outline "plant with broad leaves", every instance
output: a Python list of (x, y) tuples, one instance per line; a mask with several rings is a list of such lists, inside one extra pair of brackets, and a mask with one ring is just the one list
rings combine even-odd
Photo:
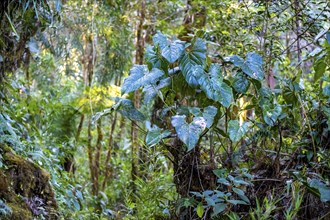
[(171, 135), (171, 133), (170, 131), (161, 129), (155, 125), (153, 127), (149, 129), (147, 134), (146, 137), (146, 141), (145, 141), (147, 146), (153, 146), (159, 143), (162, 139), (167, 137)]
[(302, 183), (306, 187), (308, 191), (319, 198), (323, 202), (330, 202), (330, 186), (325, 181), (320, 178), (314, 177), (316, 178), (309, 178), (305, 176), (302, 172), (298, 171), (295, 171), (291, 173), (295, 179)]
[(217, 182), (220, 184), (216, 190), (208, 190), (201, 192), (190, 192), (196, 198), (189, 204), (197, 208), (195, 210), (198, 216), (201, 218), (207, 210), (211, 209), (212, 211), (211, 217), (214, 217), (225, 211), (229, 206), (234, 205), (249, 205), (250, 201), (245, 192), (248, 186), (252, 185), (251, 181), (254, 177), (246, 171), (248, 170), (243, 168), (234, 173), (228, 173), (223, 169), (214, 170), (214, 173), (218, 178)]
[(198, 81), (200, 85), (202, 90), (206, 93), (207, 97), (222, 104), (224, 106), (228, 108), (232, 102), (233, 100), (233, 95), (231, 87), (226, 83), (223, 81), (223, 77), (221, 73), (220, 66), (216, 64), (212, 64), (209, 69), (209, 73), (207, 74), (203, 74), (200, 76)]
[(229, 136), (232, 142), (237, 142), (242, 139), (243, 136), (248, 132), (249, 128), (252, 124), (251, 122), (244, 122), (241, 126), (238, 120), (230, 120), (228, 124)]
[(317, 48), (312, 51), (309, 55), (308, 59), (313, 58), (317, 59), (316, 60), (313, 65), (314, 73), (314, 81), (318, 81), (320, 79), (325, 75), (327, 69), (328, 70), (329, 70), (330, 64), (330, 32), (327, 32), (326, 36), (326, 40), (324, 41), (323, 48)]
[(246, 60), (236, 55), (226, 58), (227, 61), (232, 62), (235, 66), (239, 68), (247, 75), (254, 79), (261, 80), (264, 78), (263, 65), (263, 60), (261, 56), (254, 52), (248, 52), (246, 56)]
[(194, 117), (192, 122), (188, 124), (186, 121), (186, 116), (184, 115), (177, 115), (172, 117), (172, 121), (171, 122), (177, 133), (181, 141), (187, 145), (188, 149), (189, 150), (193, 149), (196, 145), (198, 141), (200, 136), (206, 127), (206, 122), (204, 118), (202, 117)]
[[(136, 65), (131, 69), (130, 74), (125, 80), (122, 87), (122, 94), (133, 92), (141, 88), (144, 95), (144, 103), (149, 104), (157, 97), (172, 111), (171, 124), (176, 132), (180, 140), (186, 145), (188, 150), (192, 150), (199, 143), (200, 139), (219, 119), (217, 115), (221, 112), (219, 108), (230, 108), (234, 101), (234, 94), (230, 81), (226, 80), (219, 64), (207, 62), (206, 44), (203, 39), (196, 37), (190, 42), (184, 42), (174, 38), (169, 40), (167, 36), (159, 32), (153, 38), (154, 46), (148, 46), (146, 52), (146, 56), (147, 65)], [(233, 56), (228, 60), (241, 69), (235, 78), (233, 85), (234, 90), (242, 93), (247, 91), (249, 84), (248, 78), (255, 80), (261, 80), (264, 76), (262, 70), (263, 60), (257, 53), (248, 53), (245, 61), (241, 58), (237, 56)], [(209, 104), (205, 105), (200, 102), (199, 114), (197, 115), (192, 112), (184, 112), (181, 107), (177, 108), (173, 101), (166, 101), (168, 94), (172, 93), (183, 94), (188, 91), (194, 93), (204, 102)], [(128, 105), (128, 100), (117, 104), (120, 106), (126, 103), (124, 108), (130, 114), (121, 113), (132, 120), (142, 120), (146, 119), (140, 114), (137, 118), (137, 111), (132, 104)], [(147, 137), (148, 145), (153, 145), (169, 135), (155, 130), (149, 130)], [(231, 140), (236, 141), (246, 133), (250, 123), (245, 123), (242, 128), (238, 128), (238, 136), (233, 137), (234, 128), (230, 124)], [(150, 138), (159, 133), (160, 138)], [(175, 87), (177, 83), (180, 87)]]
[[(267, 91), (263, 93), (261, 80), (264, 78), (262, 58), (256, 53), (248, 53), (246, 60), (234, 55), (231, 60), (215, 63), (207, 54), (207, 45), (204, 40), (196, 36), (189, 42), (180, 41), (158, 32), (153, 38), (153, 46), (147, 46), (145, 57), (147, 65), (134, 65), (122, 86), (122, 94), (131, 93), (142, 89), (144, 104), (140, 110), (136, 109), (132, 102), (127, 99), (120, 98), (112, 109), (118, 110), (123, 116), (135, 121), (146, 122), (147, 128), (145, 141), (146, 146), (153, 147), (158, 145), (164, 147), (174, 159), (173, 163), (183, 166), (181, 161), (199, 158), (197, 163), (208, 160), (201, 157), (203, 151), (213, 150), (205, 144), (209, 137), (212, 146), (220, 142), (224, 145), (238, 145), (247, 134), (252, 131), (251, 127), (256, 124), (254, 121), (237, 121), (238, 114), (230, 114), (237, 106), (236, 102), (240, 97), (250, 95), (249, 89), (250, 85), (256, 94), (262, 101), (256, 100), (253, 107), (258, 106), (259, 112), (257, 123), (262, 118), (262, 106), (273, 102), (272, 96), (267, 96)], [(245, 188), (250, 184), (243, 177), (237, 174), (233, 175), (218, 176), (218, 187), (214, 189), (215, 183), (202, 193), (198, 192), (192, 193), (194, 196), (193, 203), (187, 199), (181, 207), (192, 209), (194, 206), (197, 216), (202, 217), (206, 209), (212, 210), (214, 217), (233, 205), (249, 205), (249, 200), (245, 194)], [(190, 181), (185, 178), (191, 176), (181, 172), (192, 168), (175, 165), (173, 170), (176, 174), (175, 181), (177, 189), (180, 195), (185, 197), (187, 191), (191, 191), (192, 187), (188, 189), (181, 189), (180, 181)], [(208, 170), (208, 176), (216, 180), (217, 172), (211, 173), (214, 168)], [(189, 178), (200, 178), (195, 175)], [(204, 152), (203, 156), (210, 156)], [(191, 165), (197, 169), (198, 165)], [(228, 64), (233, 68), (227, 68)], [(197, 185), (193, 189), (199, 189)]]
[(0, 200), (0, 217), (3, 216), (1, 217), (10, 216), (12, 214), (12, 210), (1, 198)]
[(131, 69), (130, 73), (130, 77), (126, 78), (122, 86), (121, 90), (123, 94), (126, 93), (134, 91), (138, 89), (143, 86), (155, 84), (164, 74), (164, 72), (157, 68), (153, 68), (149, 73), (147, 66), (143, 65), (136, 65)]

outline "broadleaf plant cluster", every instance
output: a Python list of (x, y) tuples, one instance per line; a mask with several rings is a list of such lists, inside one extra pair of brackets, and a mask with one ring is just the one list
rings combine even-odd
[[(145, 57), (147, 65), (135, 65), (131, 70), (129, 75), (124, 81), (122, 88), (122, 94), (133, 92), (142, 88), (144, 103), (149, 106), (150, 112), (156, 112), (156, 120), (146, 116), (148, 123), (161, 124), (159, 128), (156, 124), (148, 130), (146, 137), (146, 146), (153, 146), (168, 142), (170, 138), (177, 137), (184, 145), (180, 150), (189, 152), (194, 151), (196, 147), (201, 145), (202, 139), (210, 132), (222, 130), (221, 122), (227, 111), (235, 105), (235, 98), (247, 91), (250, 82), (259, 84), (264, 77), (262, 57), (255, 53), (248, 53), (245, 61), (238, 56), (230, 56), (226, 62), (220, 63), (212, 62), (207, 55), (207, 43), (201, 38), (194, 36), (190, 42), (185, 42), (174, 38), (170, 38), (159, 32), (153, 38), (153, 46), (147, 46)], [(252, 121), (240, 124), (239, 120), (233, 118), (228, 124), (224, 136), (229, 137), (229, 141), (236, 142), (240, 141), (253, 125)], [(232, 205), (243, 204), (247, 205), (248, 198), (241, 189), (235, 188), (235, 190), (223, 196), (228, 197), (232, 192), (244, 197), (244, 201), (236, 200), (228, 200)], [(229, 81), (228, 74), (224, 73), (226, 65), (230, 65), (234, 70), (238, 69), (237, 73), (233, 79)], [(212, 206), (212, 214), (216, 215), (223, 211), (225, 207), (221, 204)], [(204, 212), (199, 205), (196, 213), (201, 217)], [(149, 105), (153, 103), (161, 102), (160, 107)], [(134, 120), (132, 116), (127, 115), (130, 119)], [(132, 112), (136, 111), (132, 105)], [(223, 193), (218, 190), (214, 192)]]
[[(166, 102), (163, 91), (170, 92), (172, 90), (180, 92), (180, 88), (174, 88), (173, 80), (178, 80), (182, 76), (185, 82), (180, 82), (183, 89), (187, 86), (197, 94), (203, 93), (203, 99), (209, 99), (209, 103), (215, 105), (201, 106), (205, 114), (193, 117), (190, 123), (188, 119), (189, 114), (180, 114), (179, 108), (175, 110), (177, 114), (172, 116), (171, 123), (181, 141), (187, 146), (188, 150), (192, 150), (197, 144), (203, 132), (217, 122), (214, 119), (220, 107), (229, 108), (234, 102), (234, 89), (244, 92), (244, 88), (238, 84), (237, 80), (232, 83), (225, 79), (226, 76), (222, 73), (220, 64), (207, 62), (207, 46), (205, 40), (194, 36), (191, 42), (186, 42), (176, 39), (170, 39), (159, 31), (153, 38), (154, 46), (148, 46), (146, 52), (146, 65), (135, 65), (131, 70), (129, 75), (125, 80), (122, 86), (122, 94), (132, 92), (143, 88), (144, 100), (149, 103), (158, 97), (164, 102)], [(243, 84), (248, 84), (247, 77), (261, 81), (264, 77), (263, 68), (263, 62), (261, 56), (254, 52), (248, 54), (245, 62), (243, 58), (236, 56), (231, 56), (227, 60), (232, 63), (246, 75), (236, 74), (244, 80)], [(247, 129), (247, 123), (243, 127), (235, 137), (231, 134), (231, 139), (237, 142), (242, 138)], [(265, 121), (273, 120), (267, 118), (271, 114), (276, 119), (276, 112), (273, 114), (266, 112)], [(235, 132), (232, 123), (230, 125), (230, 133)], [(209, 110), (211, 114), (206, 114)], [(200, 102), (196, 105), (200, 106)]]
[[(135, 65), (131, 70), (122, 87), (123, 94), (142, 90), (144, 102), (147, 112), (144, 108), (145, 120), (154, 126), (149, 129), (146, 135), (146, 146), (163, 146), (171, 153), (176, 161), (172, 161), (175, 166), (189, 154), (198, 161), (213, 167), (215, 184), (210, 184), (207, 189), (201, 187), (199, 191), (191, 190), (188, 186), (188, 191), (192, 191), (193, 197), (180, 191), (180, 183), (176, 184), (177, 190), (183, 197), (190, 198), (181, 204), (181, 208), (195, 207), (193, 211), (199, 217), (212, 215), (216, 216), (225, 211), (227, 206), (225, 201), (232, 205), (249, 205), (250, 201), (245, 192), (252, 185), (244, 181), (240, 182), (232, 176), (223, 177), (217, 172), (212, 153), (203, 159), (201, 151), (212, 151), (212, 144), (220, 144), (225, 150), (222, 159), (222, 165), (230, 170), (235, 169), (238, 163), (238, 155), (245, 155), (244, 149), (260, 138), (279, 137), (279, 142), (275, 149), (275, 157), (271, 165), (274, 169), (274, 175), (278, 175), (280, 163), (279, 158), (280, 151), (284, 144), (282, 135), (284, 125), (293, 117), (298, 117), (290, 105), (299, 105), (304, 94), (304, 87), (294, 79), (290, 79), (273, 90), (266, 82), (263, 58), (256, 52), (248, 52), (245, 58), (236, 55), (232, 55), (220, 60), (214, 59), (208, 55), (207, 50), (208, 46), (205, 40), (194, 35), (188, 43), (158, 32), (153, 38), (153, 45), (147, 46), (145, 57), (146, 65)], [(324, 55), (317, 60), (315, 78), (319, 79), (320, 71), (324, 72), (323, 66), (317, 63), (322, 62)], [(329, 189), (322, 182), (318, 185), (313, 183), (321, 180), (315, 180), (309, 188), (316, 188), (322, 185), (322, 192)], [(213, 175), (209, 174), (204, 177), (196, 176), (189, 179), (198, 178), (208, 178)], [(309, 158), (316, 157), (316, 151), (315, 147)], [(209, 145), (207, 139), (215, 137), (215, 141)], [(230, 189), (226, 192), (222, 191), (224, 185)], [(244, 107), (239, 104), (242, 100), (247, 103)], [(231, 195), (235, 195), (239, 198), (231, 199)], [(327, 116), (327, 108), (323, 106), (324, 111)], [(178, 144), (175, 140), (179, 140), (183, 145)], [(176, 176), (180, 176), (178, 167)], [(325, 86), (324, 95), (328, 94)], [(133, 111), (138, 111), (131, 105)], [(175, 183), (180, 181), (180, 177), (173, 177), (179, 179)], [(321, 193), (315, 193), (319, 198)], [(322, 201), (327, 200), (322, 195)], [(179, 213), (185, 213), (181, 211), (179, 207)]]

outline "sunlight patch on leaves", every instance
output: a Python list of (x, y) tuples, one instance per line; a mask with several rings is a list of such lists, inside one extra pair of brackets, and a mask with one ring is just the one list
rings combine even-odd
[(199, 203), (196, 209), (196, 210), (198, 217), (202, 218), (200, 217), (202, 217), (204, 213), (204, 209), (202, 203)]
[(217, 108), (213, 106), (208, 106), (206, 107), (202, 110), (201, 108), (195, 107), (181, 106), (177, 111), (178, 114), (183, 115), (187, 115), (191, 114), (195, 117), (202, 117), (204, 118), (206, 123), (206, 127), (209, 128), (213, 125), (214, 119), (217, 113)]

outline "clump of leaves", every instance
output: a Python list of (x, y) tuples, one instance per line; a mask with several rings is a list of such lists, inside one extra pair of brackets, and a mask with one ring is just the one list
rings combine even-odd
[(195, 210), (198, 216), (201, 217), (210, 211), (212, 212), (211, 215), (213, 217), (217, 216), (224, 212), (227, 208), (229, 211), (232, 206), (241, 205), (250, 205), (250, 200), (246, 195), (246, 191), (247, 187), (252, 185), (251, 181), (254, 177), (246, 171), (248, 170), (244, 168), (235, 172), (229, 173), (224, 169), (220, 169), (214, 170), (214, 174), (218, 177), (217, 183), (219, 184), (216, 190), (208, 190), (201, 192), (191, 192), (193, 198), (185, 200), (181, 207), (184, 206), (186, 207), (191, 206), (195, 207)]
[(24, 198), (25, 201), (29, 207), (33, 214), (34, 215), (36, 216), (41, 215), (46, 215), (49, 213), (44, 209), (45, 204), (43, 200), (43, 199), (40, 198), (36, 196), (35, 197), (29, 198)]
[(3, 216), (11, 215), (12, 213), (12, 211), (10, 207), (8, 206), (7, 205), (4, 201), (0, 199), (0, 217)]

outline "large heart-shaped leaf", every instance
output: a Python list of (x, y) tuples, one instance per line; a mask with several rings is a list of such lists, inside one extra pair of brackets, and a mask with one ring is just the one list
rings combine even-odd
[(228, 124), (229, 135), (230, 139), (234, 142), (237, 142), (241, 140), (244, 135), (248, 132), (249, 128), (249, 125), (250, 127), (252, 123), (250, 122), (244, 122), (241, 127), (240, 124), (238, 120), (230, 120)]
[(227, 206), (225, 203), (217, 203), (213, 208), (213, 210), (212, 217), (217, 216), (217, 215), (225, 210)]
[(278, 118), (281, 114), (282, 113), (282, 109), (280, 105), (278, 105), (273, 108), (267, 105), (265, 105), (261, 108), (263, 108), (263, 117), (266, 123), (271, 126), (274, 126)]
[(171, 135), (171, 132), (166, 130), (164, 131), (156, 126), (152, 128), (148, 131), (148, 132), (146, 136), (146, 145), (149, 146), (153, 146), (159, 143), (162, 139)]
[(143, 86), (149, 85), (150, 84), (155, 83), (165, 74), (162, 70), (155, 68), (151, 70), (151, 72), (150, 73), (146, 65), (134, 65), (134, 67), (130, 70), (130, 74), (125, 80), (122, 86), (121, 90), (122, 94), (134, 91), (138, 89)]
[(186, 116), (184, 115), (175, 115), (177, 116), (173, 116), (171, 122), (175, 129), (179, 138), (183, 143), (187, 145), (188, 149), (188, 151), (192, 150), (196, 145), (197, 144), (200, 137), (200, 136), (206, 127), (206, 122), (204, 118), (202, 117), (194, 117), (192, 122), (189, 125), (186, 121)]
[(202, 39), (198, 38), (197, 38), (195, 42), (193, 43), (192, 48), (189, 48), (185, 51), (184, 52), (179, 61), (179, 66), (182, 72), (185, 77), (188, 84), (193, 86), (197, 86), (199, 77), (204, 73), (203, 68), (204, 65), (206, 60), (206, 44)]
[(156, 50), (153, 46), (149, 45), (148, 45), (146, 49), (146, 51), (145, 55), (146, 61), (148, 65), (149, 69), (156, 68), (163, 70), (165, 70), (164, 71), (168, 69), (168, 62), (159, 52), (158, 54)]
[(233, 88), (234, 88), (236, 92), (240, 93), (244, 93), (248, 90), (249, 86), (250, 85), (248, 80), (244, 74), (240, 72), (241, 73), (236, 74), (234, 78), (233, 84)]
[(168, 41), (166, 36), (160, 32), (157, 32), (153, 37), (153, 42), (155, 45), (159, 45), (160, 49), (164, 49), (167, 45), (168, 47)]
[(176, 40), (172, 42), (162, 50), (162, 55), (168, 62), (172, 63), (178, 60), (182, 53), (183, 53), (184, 49), (184, 42), (177, 40)]
[(315, 71), (314, 77), (314, 81), (316, 81), (322, 77), (325, 72), (327, 67), (326, 60), (326, 56), (323, 56), (319, 58), (314, 62), (313, 67)]
[(217, 108), (213, 106), (209, 106), (205, 108), (204, 107), (203, 116), (204, 120), (205, 118), (206, 123), (206, 127), (209, 128), (211, 127), (214, 121), (214, 117), (216, 116), (217, 112)]
[(263, 65), (263, 60), (261, 56), (254, 52), (249, 52), (246, 57), (246, 58), (245, 62), (244, 59), (236, 55), (229, 57), (229, 61), (233, 63), (234, 65), (238, 67), (246, 74), (252, 78), (256, 79), (261, 80), (264, 78)]
[(330, 187), (326, 186), (327, 185), (317, 179), (314, 178), (308, 181), (309, 186), (318, 190), (320, 192), (318, 193), (322, 202), (329, 202), (330, 200)]
[(131, 100), (125, 99), (117, 99), (117, 103), (113, 106), (113, 108), (118, 110), (123, 116), (131, 120), (136, 121), (143, 121), (145, 120), (145, 116), (139, 111), (135, 108)]
[(219, 102), (224, 106), (228, 108), (230, 105), (233, 99), (233, 95), (231, 87), (226, 84), (223, 80), (223, 78), (221, 74), (220, 67), (216, 64), (212, 64), (209, 71), (209, 74), (204, 74), (200, 76), (199, 83), (200, 85), (202, 90), (206, 93), (207, 97), (215, 101)]
[(170, 85), (171, 80), (168, 76), (168, 78), (163, 79), (158, 82), (155, 84), (148, 85), (144, 87), (142, 91), (144, 94), (144, 100), (143, 98), (144, 103), (148, 104), (149, 103), (157, 96), (157, 94), (161, 96), (162, 94), (160, 90), (161, 89), (169, 85)]
[(191, 69), (185, 74), (184, 75), (187, 83), (192, 86), (197, 86), (200, 78), (204, 75), (204, 71), (203, 67), (199, 65), (194, 65), (196, 66), (191, 66)]

